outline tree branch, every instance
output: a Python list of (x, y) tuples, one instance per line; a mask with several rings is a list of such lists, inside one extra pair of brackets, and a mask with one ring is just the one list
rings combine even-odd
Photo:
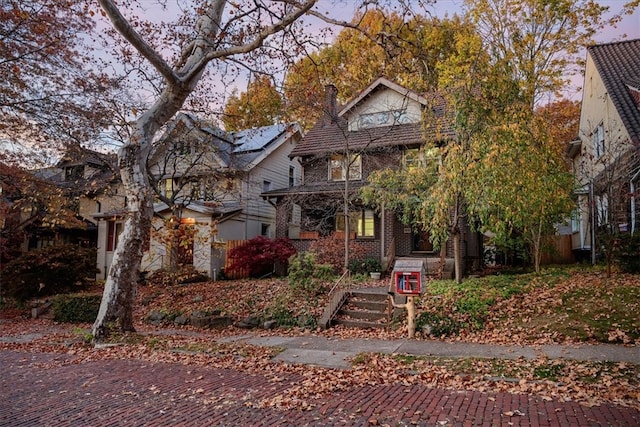
[(168, 82), (173, 83), (177, 82), (178, 78), (171, 67), (133, 28), (127, 19), (121, 14), (119, 9), (112, 0), (97, 0), (109, 19), (117, 30), (131, 45), (135, 47), (138, 52), (148, 60), (152, 65)]

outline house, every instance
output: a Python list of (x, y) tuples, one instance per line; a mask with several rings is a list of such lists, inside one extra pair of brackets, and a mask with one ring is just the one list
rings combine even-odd
[[(345, 228), (350, 230), (350, 238), (363, 250), (361, 256), (375, 258), (388, 268), (395, 258), (408, 256), (437, 257), (428, 234), (416, 224), (404, 224), (396, 213), (383, 207), (379, 212), (361, 202), (358, 197), (358, 190), (368, 184), (368, 176), (372, 171), (389, 167), (395, 169), (404, 168), (409, 174), (413, 164), (421, 161), (424, 154), (421, 150), (428, 138), (441, 145), (455, 136), (442, 106), (381, 76), (344, 106), (338, 107), (336, 87), (329, 85), (325, 88), (324, 116), (305, 136), (289, 155), (293, 158), (298, 158), (303, 167), (303, 180), (296, 185), (279, 188), (263, 193), (263, 197), (271, 201), (277, 209), (276, 237), (291, 237), (299, 251), (308, 250), (312, 241), (319, 237), (332, 236), (343, 239)], [(480, 238), (463, 225), (464, 254), (469, 269), (480, 260)], [(423, 119), (427, 108), (432, 109), (431, 120), (426, 124)], [(348, 201), (348, 215), (344, 214), (345, 194)], [(452, 248), (448, 244), (448, 256), (453, 257)], [(345, 226), (347, 216), (349, 227)]]
[(72, 243), (87, 247), (95, 247), (97, 240), (97, 221), (92, 217), (96, 210), (100, 211), (103, 200), (113, 198), (104, 194), (106, 189), (110, 186), (114, 176), (115, 156), (77, 146), (69, 148), (55, 166), (29, 171), (3, 164), (2, 181), (0, 187), (4, 187), (2, 202), (3, 210), (7, 214), (2, 229), (3, 242), (17, 249), (11, 249), (16, 252), (24, 252), (60, 243)]
[[(190, 265), (214, 278), (225, 266), (225, 241), (250, 239), (259, 236), (275, 237), (275, 208), (260, 197), (261, 192), (295, 183), (299, 178), (301, 171), (298, 161), (288, 156), (303, 135), (298, 124), (279, 124), (235, 132), (226, 132), (209, 122), (188, 114), (180, 113), (172, 120), (156, 143), (148, 161), (149, 169), (157, 184), (150, 244), (143, 258), (141, 269), (145, 272), (183, 265)], [(99, 214), (98, 260), (99, 276), (105, 278), (123, 225), (122, 209)]]
[(577, 194), (578, 206), (574, 215), (572, 227), (572, 249), (595, 262), (598, 244), (591, 244), (603, 233), (636, 233), (640, 231), (639, 199), (640, 175), (640, 39), (591, 46), (587, 50), (586, 64), (581, 109), (579, 137), (568, 146), (568, 154), (572, 161), (578, 189)]

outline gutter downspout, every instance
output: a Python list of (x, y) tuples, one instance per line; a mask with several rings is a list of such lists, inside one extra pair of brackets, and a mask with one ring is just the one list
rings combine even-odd
[(634, 182), (640, 175), (640, 168), (630, 180), (630, 193), (632, 194), (631, 199), (631, 234), (633, 235), (635, 231), (636, 225), (636, 191), (635, 187)]
[(595, 229), (596, 225), (595, 210), (594, 187), (593, 180), (591, 180), (590, 185), (589, 193), (590, 195), (589, 208), (591, 215), (591, 259), (592, 265), (596, 265), (596, 251), (595, 247), (596, 239), (596, 233)]

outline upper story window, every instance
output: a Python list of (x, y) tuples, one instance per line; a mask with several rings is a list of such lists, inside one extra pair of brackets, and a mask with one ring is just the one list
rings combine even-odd
[(268, 180), (264, 180), (263, 182), (262, 189), (263, 192), (267, 192), (271, 190), (272, 188), (272, 183), (269, 181)]
[(346, 155), (336, 154), (331, 156), (329, 163), (329, 181), (344, 181), (347, 176), (347, 169), (349, 172), (349, 180), (362, 180), (362, 161), (360, 155), (350, 155), (348, 161)]
[(65, 167), (64, 171), (65, 173), (65, 181), (73, 181), (78, 180), (83, 178), (85, 170), (84, 165), (79, 165), (75, 166)]
[(605, 145), (605, 135), (603, 123), (600, 123), (594, 131), (592, 136), (593, 140), (594, 150), (594, 154), (596, 159), (601, 157), (604, 153)]
[(158, 182), (160, 194), (169, 199), (172, 199), (179, 187), (179, 179), (175, 178), (169, 178), (161, 180)]
[(411, 171), (417, 168), (429, 165), (437, 165), (440, 161), (440, 154), (437, 148), (412, 148), (405, 151), (403, 155), (403, 165), (407, 170)]
[(360, 128), (367, 128), (407, 123), (409, 119), (405, 109), (398, 109), (396, 110), (392, 110), (373, 113), (361, 114), (359, 117), (358, 123)]
[(295, 166), (290, 165), (289, 168), (289, 187), (292, 187), (296, 185), (296, 170)]

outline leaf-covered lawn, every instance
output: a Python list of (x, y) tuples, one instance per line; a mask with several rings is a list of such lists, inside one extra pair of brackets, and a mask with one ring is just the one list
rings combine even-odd
[[(314, 299), (285, 297), (290, 289), (286, 280), (270, 279), (202, 283), (168, 286), (140, 286), (135, 311), (139, 333), (114, 336), (112, 340), (117, 346), (94, 350), (89, 341), (89, 324), (77, 325), (56, 324), (48, 319), (28, 319), (25, 312), (3, 310), (2, 335), (17, 338), (0, 342), (0, 349), (55, 352), (74, 355), (73, 363), (104, 358), (129, 358), (224, 367), (250, 373), (259, 371), (278, 383), (294, 372), (306, 379), (288, 387), (285, 393), (262, 401), (263, 406), (308, 408), (318, 404), (326, 393), (372, 384), (419, 384), (453, 389), (536, 394), (546, 399), (568, 399), (591, 405), (607, 402), (640, 408), (640, 366), (626, 363), (584, 362), (540, 358), (535, 360), (459, 359), (373, 354), (360, 354), (354, 358), (352, 370), (340, 371), (315, 367), (271, 362), (271, 358), (280, 350), (234, 343), (222, 344), (214, 340), (226, 335), (246, 333), (234, 327), (213, 330), (172, 325), (156, 326), (143, 321), (151, 309), (185, 314), (194, 311), (220, 312), (238, 319), (251, 315), (258, 315), (274, 304), (286, 302), (292, 311), (308, 310), (319, 316), (326, 301), (326, 294)], [(638, 310), (640, 276), (619, 275), (608, 280), (600, 271), (554, 271), (539, 276), (529, 275), (476, 279), (465, 287), (448, 289), (445, 282), (434, 283), (429, 294), (423, 297), (422, 304), (441, 304), (443, 311), (455, 315), (456, 311), (472, 310), (482, 306), (484, 329), (467, 329), (452, 339), (492, 343), (527, 344), (600, 340), (618, 343), (638, 341)], [(335, 328), (325, 331), (297, 328), (260, 332), (291, 335), (318, 334), (349, 338), (357, 337), (398, 338), (405, 336), (404, 325), (400, 324), (393, 330), (365, 330)], [(470, 303), (456, 305), (454, 295), (469, 295)], [(490, 283), (482, 293), (482, 279)], [(381, 282), (373, 282), (365, 285), (372, 286)], [(467, 312), (460, 319), (468, 319)]]

